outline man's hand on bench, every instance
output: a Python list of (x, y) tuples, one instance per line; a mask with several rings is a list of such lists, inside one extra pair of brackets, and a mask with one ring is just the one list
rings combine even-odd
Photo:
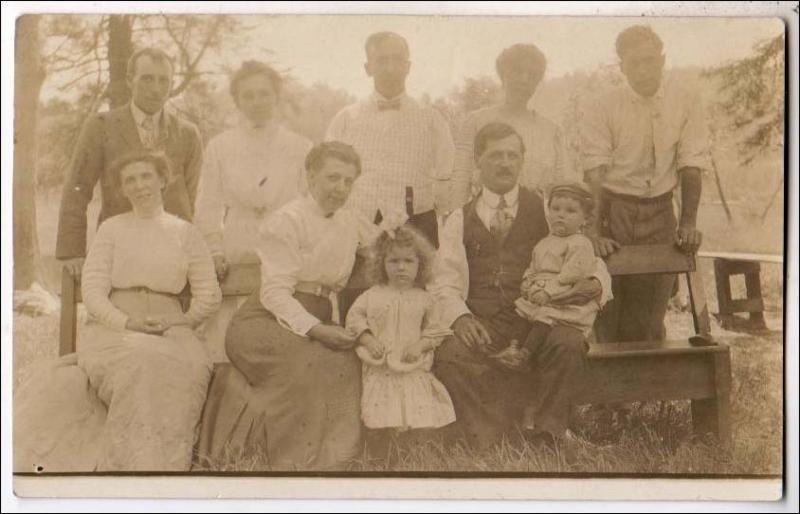
[(594, 247), (595, 253), (598, 257), (604, 258), (611, 254), (620, 248), (621, 245), (616, 241), (610, 238), (598, 237), (590, 238)]
[(685, 252), (693, 254), (697, 252), (702, 242), (702, 233), (694, 227), (690, 227), (679, 227), (676, 233), (676, 244)]

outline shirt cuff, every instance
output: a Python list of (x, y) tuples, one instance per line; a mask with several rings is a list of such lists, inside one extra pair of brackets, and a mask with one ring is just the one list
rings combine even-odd
[(315, 326), (321, 323), (319, 319), (308, 313), (304, 311), (304, 313), (293, 316), (291, 320), (285, 320), (277, 316), (276, 317), (280, 323), (294, 333), (303, 337), (308, 337), (308, 332)]
[(701, 157), (697, 157), (695, 158), (686, 159), (678, 162), (676, 168), (679, 171), (685, 168), (697, 168), (703, 171), (710, 170), (711, 166), (708, 158)]
[(452, 327), (453, 323), (460, 317), (467, 314), (472, 314), (465, 302), (452, 300), (452, 302), (448, 302), (442, 309), (441, 319), (443, 324), (447, 327)]

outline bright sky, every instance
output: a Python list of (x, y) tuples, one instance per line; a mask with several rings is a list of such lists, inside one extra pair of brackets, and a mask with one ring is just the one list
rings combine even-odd
[[(427, 93), (435, 98), (446, 93), (466, 77), (494, 73), (494, 60), (502, 49), (515, 43), (528, 42), (536, 44), (548, 58), (547, 76), (554, 77), (579, 69), (592, 70), (600, 64), (615, 63), (614, 41), (619, 32), (631, 24), (646, 22), (663, 38), (668, 66), (708, 66), (747, 56), (756, 42), (782, 33), (784, 29), (781, 20), (765, 18), (601, 18), (575, 17), (353, 16), (288, 16), (248, 17), (247, 23), (260, 25), (252, 34), (253, 46), (236, 56), (237, 60), (248, 58), (267, 58), (282, 68), (287, 68), (304, 83), (325, 82), (333, 87), (346, 89), (358, 96), (370, 93), (371, 85), (363, 70), (364, 55), (363, 44), (368, 34), (381, 30), (391, 30), (404, 35), (410, 43), (412, 67), (408, 82), (408, 91), (416, 95)], [(271, 49), (274, 55), (268, 56), (262, 49)]]
[[(578, 70), (594, 70), (598, 65), (618, 62), (613, 48), (616, 34), (634, 23), (648, 23), (664, 40), (668, 67), (710, 66), (749, 55), (755, 42), (783, 33), (783, 23), (777, 18), (695, 18), (534, 16), (287, 15), (246, 15), (242, 20), (246, 25), (257, 27), (249, 33), (249, 43), (241, 49), (223, 51), (220, 57), (209, 56), (202, 68), (209, 70), (235, 69), (245, 58), (269, 61), (307, 85), (320, 82), (346, 90), (358, 97), (368, 94), (373, 86), (364, 71), (364, 41), (370, 33), (382, 30), (396, 31), (406, 37), (410, 45), (412, 66), (406, 89), (413, 95), (429, 94), (433, 98), (445, 95), (465, 78), (485, 74), (494, 75), (494, 60), (501, 50), (515, 43), (535, 43), (544, 53), (549, 61), (546, 77), (555, 77)], [(41, 97), (47, 98), (55, 92), (53, 82), (45, 83)], [(227, 79), (219, 77), (220, 85), (226, 87)]]

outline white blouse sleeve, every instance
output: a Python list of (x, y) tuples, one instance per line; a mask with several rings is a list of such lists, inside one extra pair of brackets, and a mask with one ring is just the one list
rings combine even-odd
[(111, 277), (113, 265), (114, 237), (114, 230), (117, 225), (116, 220), (108, 220), (101, 225), (94, 237), (83, 267), (81, 290), (84, 303), (89, 313), (105, 326), (121, 330), (125, 329), (128, 318), (126, 314), (114, 306), (109, 297), (111, 290)]
[(600, 299), (598, 302), (601, 307), (613, 298), (612, 289), (612, 282), (611, 277), (602, 258), (599, 257), (595, 257), (594, 271), (592, 277), (597, 279), (601, 285), (602, 291)]
[(440, 245), (434, 265), (432, 282), (427, 289), (434, 295), (440, 303), (442, 323), (449, 328), (460, 316), (471, 313), (466, 303), (469, 286), (469, 271), (466, 253), (463, 243), (463, 209), (458, 209), (453, 212), (440, 223), (439, 237)]
[(348, 330), (358, 337), (370, 330), (368, 320), (367, 311), (369, 290), (359, 295), (348, 311), (345, 325)]
[(345, 142), (344, 139), (346, 130), (346, 126), (349, 119), (349, 108), (345, 107), (334, 116), (328, 127), (323, 141), (336, 141)]
[(278, 212), (266, 222), (262, 231), (258, 252), (261, 262), (261, 282), (260, 299), (263, 306), (274, 315), (279, 322), (298, 335), (305, 336), (310, 329), (320, 323), (319, 319), (312, 315), (293, 297), (298, 280), (297, 276), (302, 267), (302, 258), (298, 233), (302, 227), (282, 212)]
[(439, 304), (434, 297), (430, 297), (428, 302), (426, 302), (421, 333), (421, 337), (430, 341), (433, 347), (436, 348), (443, 342), (446, 337), (452, 335), (452, 331), (442, 318), (442, 311)]
[(223, 223), (225, 207), (223, 198), (222, 175), (219, 152), (217, 148), (219, 139), (214, 138), (208, 145), (203, 161), (203, 165), (195, 211), (194, 223), (200, 230), (212, 255), (223, 255)]
[(462, 122), (456, 132), (454, 167), (452, 182), (453, 205), (460, 207), (467, 203), (470, 199), (472, 191), (472, 178), (475, 166), (474, 159), (474, 138), (477, 132), (477, 122), (475, 114), (471, 112)]
[(198, 323), (203, 321), (217, 310), (221, 303), (222, 296), (215, 272), (213, 261), (206, 245), (199, 231), (196, 227), (189, 225), (185, 235), (184, 248), (188, 262), (188, 274), (187, 278), (191, 288), (192, 299), (190, 307), (186, 314), (189, 318)]
[(455, 207), (451, 191), (453, 187), (453, 176), (455, 156), (455, 147), (450, 128), (447, 122), (439, 112), (433, 111), (432, 132), (434, 147), (433, 178), (435, 203), (439, 208), (439, 212), (445, 212)]

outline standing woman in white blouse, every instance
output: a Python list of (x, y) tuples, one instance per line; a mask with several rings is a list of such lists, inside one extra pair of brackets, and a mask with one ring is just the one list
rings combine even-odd
[[(210, 141), (205, 152), (194, 222), (200, 228), (213, 257), (216, 271), (220, 279), (224, 278), (229, 265), (235, 263), (258, 262), (255, 246), (260, 224), (271, 213), (306, 190), (303, 168), (304, 159), (311, 146), (311, 141), (282, 127), (277, 118), (277, 108), (282, 87), (282, 79), (277, 72), (262, 62), (246, 60), (232, 77), (230, 83), (230, 93), (240, 114), (240, 120), (237, 126), (219, 134)], [(238, 298), (226, 298), (217, 314), (208, 321), (203, 329), (212, 358), (216, 361), (224, 360), (224, 334), (231, 317), (243, 300)]]
[(342, 209), (361, 170), (360, 159), (351, 146), (338, 142), (325, 142), (312, 149), (305, 162), (310, 193), (294, 200), (277, 211), (264, 224), (259, 249), (261, 264), (261, 287), (236, 313), (227, 331), (226, 351), (234, 367), (221, 369), (215, 376), (204, 413), (198, 455), (211, 466), (227, 453), (240, 454), (261, 469), (283, 470), (340, 469), (355, 454), (360, 436), (360, 362), (353, 350), (356, 337), (334, 322), (332, 294), (342, 289), (350, 276), (358, 248), (371, 243), (379, 230), (357, 210)]
[[(15, 466), (18, 471), (32, 471), (35, 464), (48, 471), (189, 471), (196, 430), (201, 414), (211, 373), (211, 362), (205, 349), (192, 330), (219, 306), (221, 296), (210, 255), (199, 232), (192, 225), (164, 211), (162, 193), (170, 175), (167, 161), (161, 154), (137, 153), (122, 157), (112, 168), (124, 194), (134, 210), (108, 219), (100, 225), (89, 250), (82, 272), (82, 297), (91, 318), (82, 330), (77, 353), (62, 358), (45, 373), (34, 374), (18, 391), (15, 403)], [(178, 297), (189, 282), (192, 295), (190, 308), (183, 313)]]
[(524, 166), (519, 179), (520, 185), (543, 194), (556, 182), (580, 182), (583, 178), (575, 174), (569, 160), (562, 131), (557, 124), (528, 106), (545, 74), (547, 64), (545, 55), (534, 44), (516, 44), (503, 50), (496, 59), (496, 70), (502, 84), (504, 98), (502, 102), (469, 113), (459, 129), (456, 140), (456, 152), (453, 182), (453, 196), (457, 205), (463, 205), (471, 199), (473, 186), (477, 186), (477, 169), (475, 165), (473, 142), (479, 130), (490, 123), (503, 123), (512, 126), (522, 139), (526, 150)]

